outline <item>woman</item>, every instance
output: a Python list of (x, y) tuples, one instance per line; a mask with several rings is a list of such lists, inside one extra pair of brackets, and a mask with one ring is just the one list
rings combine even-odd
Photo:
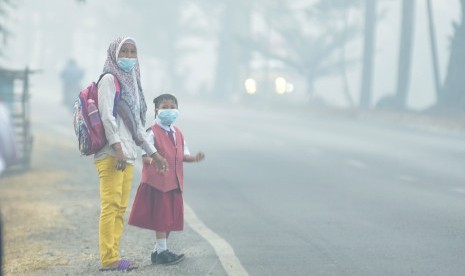
[[(98, 107), (105, 131), (107, 145), (94, 155), (95, 163), (100, 180), (100, 192), (101, 210), (99, 224), (99, 239), (101, 270), (118, 270), (125, 271), (137, 268), (135, 264), (127, 260), (121, 260), (119, 252), (119, 246), (124, 224), (123, 217), (129, 201), (130, 189), (133, 177), (133, 164), (137, 157), (137, 145), (154, 158), (153, 165), (160, 171), (164, 172), (168, 169), (166, 160), (157, 152), (153, 144), (149, 143), (144, 127), (145, 123), (146, 105), (141, 86), (136, 44), (134, 39), (127, 37), (117, 39), (111, 43), (108, 49), (108, 54), (103, 71), (103, 76), (98, 84)], [(120, 82), (121, 98), (115, 102), (116, 89), (114, 77)]]

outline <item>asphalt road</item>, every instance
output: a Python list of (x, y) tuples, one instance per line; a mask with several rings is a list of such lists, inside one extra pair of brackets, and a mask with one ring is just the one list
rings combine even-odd
[[(464, 275), (465, 267), (465, 133), (429, 130), (408, 126), (403, 122), (363, 119), (325, 113), (307, 112), (284, 106), (272, 108), (255, 107), (251, 105), (220, 105), (209, 103), (184, 102), (181, 97), (179, 126), (182, 130), (192, 153), (202, 149), (206, 154), (205, 162), (197, 164), (185, 164), (185, 200), (203, 223), (231, 246), (240, 262), (249, 275), (436, 275)], [(53, 117), (55, 124), (49, 127), (62, 132), (73, 127), (64, 109), (57, 108), (56, 112), (35, 110), (38, 128), (42, 119)], [(224, 275), (225, 271), (216, 269), (201, 275)], [(204, 241), (204, 245), (215, 246), (215, 241)]]
[(186, 200), (208, 226), (231, 244), (249, 275), (464, 275), (465, 267), (465, 135), (407, 127), (402, 122), (365, 120), (300, 111), (284, 107), (267, 109), (242, 106), (236, 108), (193, 106), (181, 112), (182, 118), (180, 122), (192, 150), (199, 148), (208, 154), (205, 163), (199, 166), (187, 165)]

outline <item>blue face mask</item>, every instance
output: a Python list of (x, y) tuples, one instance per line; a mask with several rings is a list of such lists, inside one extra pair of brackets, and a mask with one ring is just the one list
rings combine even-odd
[(158, 115), (157, 115), (161, 123), (166, 126), (169, 126), (174, 123), (177, 118), (179, 114), (179, 111), (176, 109), (159, 109), (158, 111)]
[(131, 72), (132, 68), (133, 69), (137, 62), (137, 59), (133, 58), (119, 58), (118, 57), (117, 62), (118, 67), (127, 73)]

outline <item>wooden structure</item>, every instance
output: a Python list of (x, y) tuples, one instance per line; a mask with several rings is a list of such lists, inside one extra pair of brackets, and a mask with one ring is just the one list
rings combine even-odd
[(30, 169), (33, 138), (31, 131), (30, 116), (30, 106), (29, 75), (37, 71), (32, 71), (27, 68), (23, 70), (13, 70), (2, 68), (0, 68), (0, 101), (4, 102), (9, 109), (11, 114), (20, 153), (20, 162), (16, 165), (10, 168), (10, 170), (26, 170)]

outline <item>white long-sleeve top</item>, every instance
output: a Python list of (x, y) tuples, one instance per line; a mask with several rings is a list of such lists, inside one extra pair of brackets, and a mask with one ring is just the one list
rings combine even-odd
[[(133, 141), (131, 133), (124, 123), (120, 116), (114, 117), (113, 115), (114, 99), (116, 92), (116, 88), (114, 82), (114, 76), (110, 74), (107, 74), (103, 76), (98, 85), (98, 109), (104, 126), (107, 143), (101, 150), (94, 155), (95, 160), (100, 160), (106, 158), (108, 155), (115, 156), (115, 151), (110, 145), (117, 143), (121, 143), (122, 149), (128, 163), (134, 163), (138, 154), (138, 148), (134, 141)], [(139, 135), (144, 138), (144, 143), (140, 146), (149, 156), (156, 152), (154, 145), (150, 143), (147, 134), (143, 127), (139, 116), (136, 116)]]
[[(171, 130), (173, 132), (173, 136), (175, 143), (177, 143), (176, 136), (176, 129), (172, 126), (166, 126), (162, 124), (158, 118), (157, 117), (153, 123), (158, 125), (164, 130), (168, 133)], [(155, 136), (151, 127), (147, 131), (148, 138), (149, 142), (156, 146), (156, 143)], [(184, 155), (190, 155), (190, 152), (185, 139), (184, 140)], [(144, 151), (142, 151), (142, 155), (146, 155), (147, 153)]]

